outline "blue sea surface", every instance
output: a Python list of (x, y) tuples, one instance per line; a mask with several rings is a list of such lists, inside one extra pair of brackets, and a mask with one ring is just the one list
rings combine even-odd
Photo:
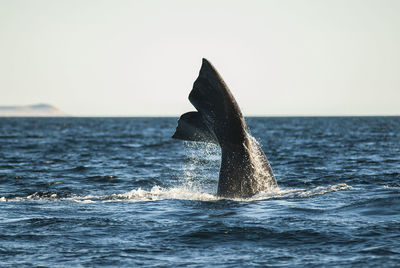
[(185, 142), (171, 139), (177, 123), (177, 118), (0, 118), (0, 267), (126, 267), (145, 266), (178, 267), (318, 267), (325, 266), (348, 267), (400, 267), (400, 117), (273, 117), (246, 118), (250, 132), (260, 143), (271, 164), (280, 189), (261, 193), (248, 199), (224, 199), (216, 196), (220, 158), (220, 148), (202, 143)]

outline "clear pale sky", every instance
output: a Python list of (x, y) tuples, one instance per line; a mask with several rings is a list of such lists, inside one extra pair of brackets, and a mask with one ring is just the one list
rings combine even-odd
[(113, 116), (153, 115), (176, 116), (193, 109), (187, 98), (204, 57), (211, 61), (219, 71), (230, 88), (245, 115), (400, 115), (400, 1), (378, 0), (350, 0), (314, 1), (296, 0), (200, 1), (146, 0), (140, 1), (58, 0), (0, 0), (0, 105), (18, 105), (49, 103), (72, 115)]

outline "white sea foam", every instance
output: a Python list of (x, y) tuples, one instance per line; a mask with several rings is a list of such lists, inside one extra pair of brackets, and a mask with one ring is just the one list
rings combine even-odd
[(154, 201), (170, 199), (181, 200), (204, 201), (214, 201), (220, 199), (217, 196), (209, 193), (199, 191), (195, 191), (189, 188), (181, 187), (167, 188), (163, 188), (158, 186), (154, 186), (149, 192), (140, 188), (132, 190), (126, 193), (114, 195), (113, 194), (114, 200), (141, 201)]
[(51, 202), (66, 201), (82, 203), (113, 202), (150, 202), (164, 200), (177, 200), (200, 201), (212, 201), (229, 200), (241, 202), (250, 202), (274, 199), (310, 198), (317, 195), (321, 195), (338, 191), (347, 190), (351, 188), (351, 186), (344, 184), (334, 184), (336, 185), (325, 186), (321, 186), (309, 189), (278, 188), (262, 192), (250, 198), (237, 198), (229, 199), (217, 196), (215, 193), (210, 193), (199, 190), (195, 190), (184, 186), (179, 187), (165, 188), (158, 186), (154, 186), (149, 190), (145, 190), (140, 188), (134, 189), (124, 193), (117, 193), (109, 195), (91, 195), (79, 196), (73, 194), (67, 197), (58, 197), (56, 193), (50, 194), (43, 194), (37, 193), (24, 197), (17, 197), (8, 199), (4, 197), (0, 197), (0, 202), (4, 202), (39, 201), (49, 201)]

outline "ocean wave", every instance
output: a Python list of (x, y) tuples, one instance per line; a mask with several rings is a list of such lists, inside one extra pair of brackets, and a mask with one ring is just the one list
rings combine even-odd
[(262, 192), (250, 198), (226, 198), (218, 196), (214, 193), (210, 193), (204, 192), (200, 189), (195, 189), (184, 186), (168, 188), (164, 188), (156, 185), (149, 190), (145, 190), (140, 188), (134, 189), (125, 193), (117, 193), (109, 195), (89, 195), (81, 196), (73, 194), (61, 194), (54, 192), (36, 192), (25, 197), (18, 197), (10, 198), (0, 197), (0, 202), (13, 202), (34, 200), (49, 201), (68, 201), (82, 203), (111, 202), (148, 202), (164, 200), (177, 200), (200, 201), (213, 201), (228, 200), (240, 202), (251, 202), (275, 199), (309, 198), (317, 195), (321, 195), (333, 192), (347, 190), (352, 187), (344, 183), (322, 187), (321, 186), (310, 189), (286, 189), (278, 188)]

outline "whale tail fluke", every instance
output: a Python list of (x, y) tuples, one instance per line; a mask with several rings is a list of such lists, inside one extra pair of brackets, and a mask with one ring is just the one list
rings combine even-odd
[(248, 197), (267, 189), (277, 187), (276, 181), (271, 168), (266, 157), (258, 143), (255, 140), (247, 131), (245, 120), (237, 103), (231, 92), (220, 75), (212, 64), (207, 60), (203, 58), (201, 68), (198, 76), (189, 95), (189, 100), (197, 110), (196, 112), (190, 112), (183, 114), (180, 118), (173, 138), (178, 139), (192, 141), (200, 141), (218, 144), (221, 149), (221, 163), (217, 194), (226, 197)]
[(199, 112), (187, 112), (181, 116), (178, 122), (178, 125), (174, 134), (171, 138), (190, 141), (196, 141), (219, 144), (214, 135), (210, 131), (206, 125), (202, 117)]

